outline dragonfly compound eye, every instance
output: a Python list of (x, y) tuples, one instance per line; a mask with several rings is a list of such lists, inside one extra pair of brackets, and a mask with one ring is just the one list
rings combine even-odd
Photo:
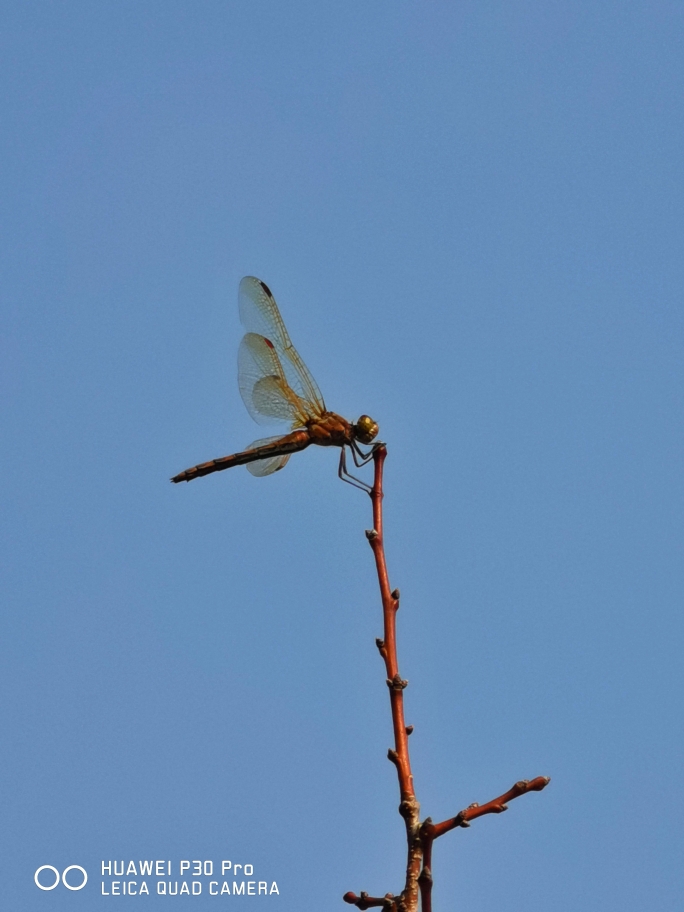
[(362, 415), (358, 420), (355, 427), (356, 431), (356, 435), (360, 442), (366, 444), (370, 444), (377, 435), (379, 430), (379, 427), (377, 423), (367, 415)]

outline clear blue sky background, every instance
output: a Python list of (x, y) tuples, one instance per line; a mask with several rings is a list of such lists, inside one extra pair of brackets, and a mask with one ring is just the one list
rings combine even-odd
[[(385, 675), (374, 644), (382, 619), (366, 529), (371, 525), (369, 499), (336, 479), (335, 453), (309, 450), (272, 478), (256, 479), (240, 468), (176, 488), (167, 478), (191, 464), (237, 450), (263, 434), (245, 413), (236, 385), (238, 279), (252, 273), (270, 283), (296, 343), (333, 408), (352, 419), (366, 411), (378, 420), (389, 450), (386, 472), (387, 551), (393, 585), (402, 588), (399, 643), (417, 788), (424, 814), (439, 820), (503, 792), (517, 779), (550, 774), (552, 786), (439, 841), (434, 858), (436, 910), (567, 912), (669, 910), (681, 903), (682, 737), (682, 148), (684, 7), (677, 2), (438, 2), (107, 2), (7, 3), (0, 14), (2, 389), (2, 637), (3, 825), (0, 897), (7, 910), (166, 909), (172, 900), (99, 897), (100, 859), (232, 859), (279, 886), (280, 899), (174, 899), (176, 909), (252, 904), (285, 910), (341, 908), (344, 891), (399, 892), (405, 854), (394, 769), (385, 758), (391, 735)], [(40, 864), (84, 864), (92, 880), (81, 893), (37, 891), (32, 874)]]

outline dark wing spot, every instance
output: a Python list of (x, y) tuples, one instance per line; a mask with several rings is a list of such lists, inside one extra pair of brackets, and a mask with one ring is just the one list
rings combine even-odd
[(264, 340), (268, 347), (269, 347), (272, 349), (274, 349), (274, 345), (273, 344), (268, 338), (264, 337)]
[(260, 280), (260, 284), (265, 292), (269, 297), (273, 297), (271, 292), (269, 288), (264, 282)]

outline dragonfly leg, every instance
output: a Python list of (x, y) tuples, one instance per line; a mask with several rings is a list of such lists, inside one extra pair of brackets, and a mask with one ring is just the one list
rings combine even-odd
[(358, 443), (354, 439), (350, 445), (350, 446), (350, 447), (355, 465), (360, 468), (368, 463), (373, 457), (374, 453), (378, 446), (382, 446), (384, 444), (374, 443), (368, 453), (364, 453)]
[(370, 495), (372, 487), (349, 473), (346, 464), (346, 447), (342, 446), (341, 451), (338, 472), (338, 477), (342, 480), (364, 491)]

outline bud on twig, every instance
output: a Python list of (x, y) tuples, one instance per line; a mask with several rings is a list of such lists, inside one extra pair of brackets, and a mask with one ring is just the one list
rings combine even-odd
[(393, 679), (386, 679), (387, 686), (396, 691), (401, 691), (407, 687), (409, 682), (401, 678), (397, 672)]

